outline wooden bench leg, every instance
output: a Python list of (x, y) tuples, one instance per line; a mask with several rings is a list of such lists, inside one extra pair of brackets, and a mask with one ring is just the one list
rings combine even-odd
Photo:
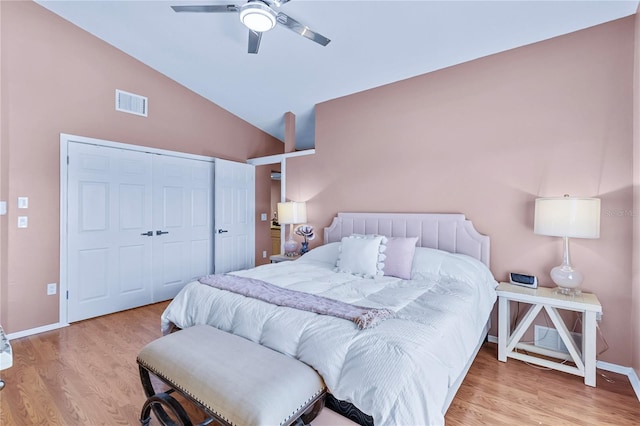
[(151, 380), (149, 372), (146, 368), (139, 366), (140, 375), (143, 388), (147, 397), (141, 412), (140, 419), (142, 426), (148, 426), (150, 421), (150, 412), (152, 410), (160, 422), (166, 426), (192, 426), (192, 423), (183, 407), (179, 402), (168, 394), (174, 391), (171, 389), (166, 392), (156, 393)]

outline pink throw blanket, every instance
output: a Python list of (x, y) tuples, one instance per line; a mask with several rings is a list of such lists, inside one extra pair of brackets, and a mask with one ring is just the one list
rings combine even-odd
[(264, 301), (273, 304), (340, 318), (350, 320), (357, 324), (360, 329), (364, 329), (373, 327), (383, 320), (394, 317), (395, 313), (389, 309), (366, 308), (312, 294), (280, 287), (260, 280), (224, 274), (209, 275), (199, 279), (200, 282), (218, 289), (232, 292)]

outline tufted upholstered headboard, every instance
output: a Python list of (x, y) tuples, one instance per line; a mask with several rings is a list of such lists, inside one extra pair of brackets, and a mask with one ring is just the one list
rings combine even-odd
[(410, 213), (338, 213), (329, 227), (324, 228), (324, 243), (339, 242), (344, 237), (354, 233), (361, 234), (376, 234), (391, 237), (418, 237), (417, 247), (435, 248), (453, 253), (459, 253), (471, 256), (479, 260), (489, 267), (490, 257), (490, 238), (479, 233), (470, 221), (465, 218), (464, 214)]

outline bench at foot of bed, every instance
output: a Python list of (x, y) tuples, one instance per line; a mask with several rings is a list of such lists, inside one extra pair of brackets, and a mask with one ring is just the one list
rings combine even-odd
[[(171, 394), (175, 392), (180, 393), (206, 412), (211, 418), (200, 424), (208, 424), (213, 420), (224, 425), (293, 425), (306, 424), (315, 418), (324, 405), (325, 385), (322, 379), (313, 368), (295, 359), (238, 336), (224, 332), (208, 325), (199, 325), (178, 331), (151, 342), (141, 350), (137, 358), (142, 383), (147, 399), (143, 405), (140, 422), (144, 425), (149, 424), (151, 410), (163, 425), (181, 424), (186, 425), (192, 424), (185, 410)], [(157, 393), (151, 381), (150, 373), (156, 376), (169, 386), (169, 390)]]

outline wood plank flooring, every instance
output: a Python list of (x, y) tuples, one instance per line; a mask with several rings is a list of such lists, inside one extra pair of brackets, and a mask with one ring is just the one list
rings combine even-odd
[[(136, 356), (141, 347), (160, 336), (159, 318), (167, 303), (165, 302), (72, 324), (65, 328), (11, 341), (14, 354), (14, 366), (0, 372), (7, 385), (0, 393), (0, 425), (137, 425), (140, 411), (145, 398), (139, 380)], [(615, 382), (607, 382), (598, 371), (597, 388), (586, 387), (579, 377), (555, 371), (541, 370), (516, 360), (503, 363), (496, 360), (496, 345), (485, 343), (445, 417), (450, 426), (504, 425), (640, 425), (640, 404), (625, 376), (603, 372)], [(340, 420), (328, 413), (324, 413), (313, 426), (343, 424)], [(154, 418), (151, 425), (158, 425)]]

